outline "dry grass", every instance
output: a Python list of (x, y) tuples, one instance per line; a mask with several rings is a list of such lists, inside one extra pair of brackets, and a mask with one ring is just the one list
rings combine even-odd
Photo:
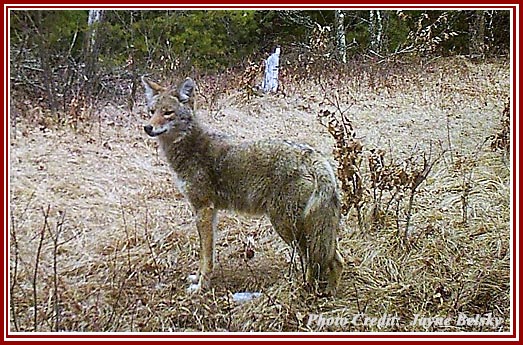
[[(218, 263), (212, 291), (191, 297), (185, 293), (187, 275), (198, 268), (198, 241), (190, 207), (177, 191), (167, 166), (157, 154), (157, 145), (142, 132), (143, 108), (130, 115), (119, 109), (104, 109), (99, 121), (81, 123), (75, 131), (66, 126), (41, 127), (33, 121), (19, 121), (11, 134), (10, 159), (10, 261), (11, 331), (142, 331), (161, 332), (184, 331), (314, 331), (318, 329), (306, 324), (311, 313), (350, 318), (359, 313), (377, 317), (385, 313), (402, 317), (397, 325), (384, 329), (362, 324), (322, 328), (326, 331), (510, 331), (510, 171), (506, 158), (480, 143), (499, 130), (503, 106), (509, 94), (509, 67), (504, 63), (473, 64), (461, 59), (440, 61), (417, 71), (381, 76), (356, 72), (351, 80), (325, 82), (324, 91), (312, 80), (289, 86), (287, 97), (267, 96), (240, 103), (241, 97), (233, 95), (218, 100), (218, 111), (202, 108), (199, 115), (213, 128), (247, 138), (278, 137), (311, 144), (330, 155), (334, 142), (316, 118), (326, 93), (337, 91), (365, 147), (383, 147), (393, 156), (409, 155), (415, 148), (427, 148), (431, 141), (449, 149), (419, 189), (413, 211), (409, 243), (404, 243), (392, 223), (360, 229), (351, 213), (342, 228), (340, 246), (347, 263), (338, 297), (329, 299), (307, 296), (301, 288), (302, 275), (292, 253), (273, 232), (266, 218), (248, 218), (224, 212), (221, 216), (217, 243)], [(456, 318), (459, 313), (470, 315), (492, 313), (506, 320), (498, 329), (471, 326), (425, 327), (410, 324), (415, 314)], [(262, 291), (262, 297), (243, 304), (234, 303), (231, 294), (241, 291)], [(254, 258), (246, 259), (245, 250), (249, 236), (255, 239)], [(463, 208), (465, 184), (467, 193)]]

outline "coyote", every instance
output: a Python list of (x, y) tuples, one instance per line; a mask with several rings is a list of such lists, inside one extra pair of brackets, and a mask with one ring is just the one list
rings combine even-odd
[(142, 77), (146, 95), (147, 107), (152, 117), (144, 129), (149, 136), (158, 138), (159, 144), (175, 175), (178, 187), (193, 206), (196, 216), (196, 224), (200, 240), (200, 274), (188, 276), (192, 282), (187, 291), (194, 292), (209, 287), (215, 259), (216, 210), (233, 210), (249, 214), (266, 214), (275, 230), (286, 243), (297, 247), (300, 255), (306, 266), (306, 284), (324, 295), (333, 295), (336, 291), (343, 269), (343, 259), (337, 248), (337, 232), (340, 220), (340, 203), (334, 171), (326, 158), (310, 146), (282, 140), (242, 141), (210, 131), (200, 124), (195, 114), (195, 83), (189, 77), (176, 88), (167, 88)]

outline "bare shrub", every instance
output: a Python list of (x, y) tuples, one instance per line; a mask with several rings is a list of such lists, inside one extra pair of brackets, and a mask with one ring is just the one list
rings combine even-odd
[(491, 149), (495, 151), (503, 151), (505, 154), (510, 155), (510, 99), (505, 104), (502, 115), (501, 124), (501, 128), (496, 134), (492, 135), (487, 138), (491, 143), (490, 144)]

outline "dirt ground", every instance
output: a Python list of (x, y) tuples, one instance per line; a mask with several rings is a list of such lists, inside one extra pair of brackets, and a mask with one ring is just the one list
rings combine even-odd
[[(338, 296), (331, 298), (312, 297), (302, 290), (302, 275), (290, 249), (278, 238), (265, 217), (248, 217), (226, 212), (220, 213), (217, 247), (218, 264), (211, 291), (192, 296), (185, 293), (187, 275), (197, 270), (199, 245), (191, 208), (175, 186), (171, 172), (158, 151), (157, 144), (142, 131), (147, 116), (142, 103), (131, 113), (123, 107), (107, 107), (93, 114), (93, 118), (78, 125), (45, 126), (22, 116), (10, 129), (9, 163), (10, 293), (10, 331), (145, 332), (217, 331), (304, 332), (312, 331), (381, 332), (413, 331), (446, 332), (510, 332), (511, 297), (510, 276), (511, 253), (510, 218), (511, 179), (510, 156), (491, 150), (485, 139), (500, 130), (503, 107), (510, 94), (510, 68), (506, 62), (473, 63), (460, 58), (434, 62), (411, 73), (390, 73), (383, 77), (362, 73), (320, 86), (314, 80), (286, 86), (286, 94), (259, 96), (246, 100), (234, 88), (210, 107), (202, 98), (198, 117), (210, 128), (248, 139), (274, 137), (312, 144), (332, 159), (333, 139), (318, 120), (319, 110), (330, 107), (325, 98), (339, 98), (366, 150), (382, 147), (390, 157), (406, 157), (417, 150), (446, 151), (416, 195), (408, 246), (403, 245), (395, 223), (360, 228), (353, 212), (344, 220), (339, 243), (347, 264)], [(309, 322), (311, 313), (354, 320), (354, 314), (367, 317), (398, 316), (399, 322), (382, 327), (362, 318), (344, 325), (325, 325)], [(460, 315), (483, 316), (490, 314), (503, 319), (499, 325), (457, 324)], [(262, 292), (262, 297), (243, 303), (233, 301), (234, 292)], [(415, 323), (421, 317), (443, 317), (452, 320), (449, 325)], [(255, 256), (246, 259), (245, 248), (252, 242)]]

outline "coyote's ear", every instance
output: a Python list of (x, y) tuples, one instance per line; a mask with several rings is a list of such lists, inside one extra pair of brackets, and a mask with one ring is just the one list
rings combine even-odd
[(148, 106), (152, 106), (154, 96), (158, 94), (158, 93), (166, 90), (165, 88), (156, 83), (149, 80), (144, 76), (142, 76), (141, 79), (143, 84), (145, 88), (146, 98)]
[(195, 84), (194, 82), (190, 77), (186, 78), (184, 82), (180, 84), (178, 92), (180, 101), (184, 103), (191, 101), (190, 103), (193, 104), (192, 99), (194, 94)]

